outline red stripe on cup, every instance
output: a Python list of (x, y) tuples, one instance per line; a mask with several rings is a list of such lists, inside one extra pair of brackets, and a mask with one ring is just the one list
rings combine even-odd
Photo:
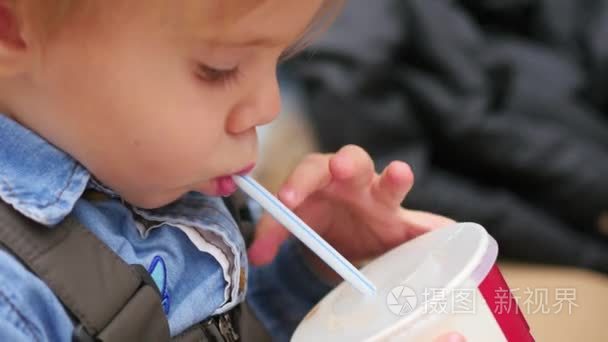
[(508, 342), (534, 342), (534, 339), (530, 332), (530, 328), (507, 284), (498, 267), (494, 265), (486, 277), (478, 287), (487, 304), (494, 316)]

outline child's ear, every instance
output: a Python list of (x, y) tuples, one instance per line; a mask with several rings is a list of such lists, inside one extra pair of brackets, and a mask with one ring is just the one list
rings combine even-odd
[(27, 51), (27, 45), (23, 35), (23, 29), (21, 19), (18, 14), (15, 1), (0, 0), (0, 76), (6, 76), (21, 72), (24, 65), (24, 58)]

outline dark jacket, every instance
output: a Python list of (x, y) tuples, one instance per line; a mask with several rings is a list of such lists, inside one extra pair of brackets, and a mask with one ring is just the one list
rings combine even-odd
[(484, 1), (408, 0), (351, 0), (331, 30), (306, 53), (289, 64), (289, 69), (306, 90), (309, 111), (324, 150), (332, 151), (347, 143), (358, 144), (369, 150), (380, 168), (393, 159), (404, 160), (413, 167), (417, 183), (406, 200), (406, 206), (441, 213), (462, 221), (474, 221), (483, 224), (499, 242), (502, 256), (532, 261), (582, 266), (608, 273), (608, 95), (608, 1), (574, 0), (488, 0)]

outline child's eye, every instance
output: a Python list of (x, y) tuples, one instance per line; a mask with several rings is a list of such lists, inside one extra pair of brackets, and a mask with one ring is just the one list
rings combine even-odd
[(197, 76), (203, 80), (210, 83), (224, 83), (233, 79), (237, 76), (238, 72), (238, 66), (230, 69), (220, 69), (214, 68), (204, 64), (198, 64), (197, 69)]

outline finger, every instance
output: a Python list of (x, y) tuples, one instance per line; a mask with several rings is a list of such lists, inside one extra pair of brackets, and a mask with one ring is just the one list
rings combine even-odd
[(377, 181), (372, 188), (372, 192), (376, 200), (389, 206), (399, 205), (401, 204), (412, 187), (414, 182), (414, 176), (409, 165), (400, 161), (393, 161), (385, 168)]
[(354, 189), (360, 189), (369, 185), (372, 181), (375, 174), (374, 164), (368, 153), (360, 147), (355, 145), (347, 145), (342, 148), (331, 158), (329, 166), (332, 177), (334, 179), (342, 184)]
[(457, 333), (450, 333), (443, 335), (435, 339), (434, 342), (466, 342), (466, 339), (461, 335)]
[(266, 212), (260, 219), (256, 227), (254, 240), (251, 245), (248, 251), (248, 258), (252, 265), (259, 266), (265, 265), (271, 262), (276, 256), (282, 243), (289, 237), (289, 232), (280, 224), (269, 215)]
[(302, 161), (291, 174), (281, 188), (278, 194), (279, 199), (288, 207), (292, 209), (296, 207), (312, 193), (328, 185), (331, 181), (331, 175), (329, 169), (329, 161), (331, 155), (321, 154), (311, 154)]

